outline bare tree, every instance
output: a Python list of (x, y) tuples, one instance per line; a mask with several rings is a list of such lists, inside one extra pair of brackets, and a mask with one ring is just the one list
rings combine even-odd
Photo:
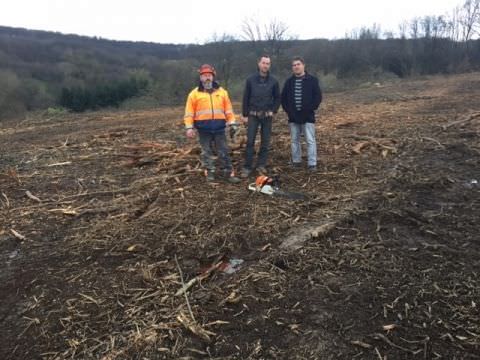
[(383, 36), (384, 39), (394, 39), (395, 37), (395, 35), (393, 31), (391, 30), (388, 30), (384, 31), (382, 36)]
[(251, 18), (246, 18), (242, 21), (241, 30), (242, 32), (241, 37), (245, 40), (252, 42), (253, 45), (257, 54), (265, 51), (269, 53), (273, 56), (280, 56), (281, 51), (284, 41), (294, 38), (288, 33), (288, 26), (283, 22), (277, 19), (273, 19), (263, 25), (258, 18), (250, 17)]
[(408, 22), (407, 21), (403, 21), (403, 22), (399, 24), (398, 29), (399, 27), (399, 34), (401, 39), (406, 39), (407, 30), (408, 26)]
[(216, 60), (218, 70), (223, 79), (224, 86), (228, 88), (231, 80), (235, 57), (234, 54), (234, 43), (237, 39), (232, 35), (225, 33), (221, 35), (214, 33), (211, 38), (211, 39), (207, 44), (210, 48), (210, 53)]
[(233, 35), (225, 33), (221, 34), (219, 34), (215, 32), (211, 37), (204, 43), (219, 43), (232, 42), (237, 40), (237, 38)]
[(288, 27), (285, 23), (276, 19), (272, 19), (269, 23), (265, 25), (265, 40), (269, 41), (272, 40), (276, 41), (283, 40), (286, 38)]
[(420, 21), (420, 25), (422, 30), (422, 34), (424, 38), (431, 38), (432, 26), (432, 17), (430, 16), (424, 16)]
[(447, 22), (444, 16), (439, 16), (435, 17), (431, 17), (431, 34), (432, 38), (436, 39), (445, 37), (447, 29)]
[(359, 39), (379, 39), (381, 34), (381, 26), (378, 24), (374, 23), (371, 27), (362, 27), (359, 32)]
[(263, 36), (261, 27), (260, 22), (257, 18), (252, 17), (243, 19), (241, 26), (241, 30), (242, 32), (241, 36), (244, 40), (253, 42), (254, 43), (258, 41), (262, 41), (263, 40)]
[(265, 25), (265, 29), (264, 36), (268, 46), (267, 50), (272, 56), (279, 57), (282, 49), (282, 45), (284, 41), (290, 39), (290, 36), (288, 36), (288, 26), (283, 22), (276, 19), (272, 19), (269, 23)]
[(448, 17), (447, 22), (447, 28), (446, 26), (447, 35), (450, 39), (456, 42), (459, 41), (460, 37), (460, 31), (459, 27), (460, 27), (459, 21), (460, 13), (461, 12), (460, 7), (456, 6)]
[(346, 33), (345, 36), (346, 39), (357, 40), (359, 39), (359, 31), (361, 31), (357, 28), (351, 30), (350, 33)]
[(462, 6), (459, 20), (462, 30), (462, 40), (467, 41), (471, 40), (473, 35), (477, 33), (480, 25), (480, 0), (466, 0), (463, 6)]
[(417, 39), (419, 34), (419, 19), (417, 18), (415, 18), (411, 20), (409, 24), (410, 28), (410, 37), (413, 39)]

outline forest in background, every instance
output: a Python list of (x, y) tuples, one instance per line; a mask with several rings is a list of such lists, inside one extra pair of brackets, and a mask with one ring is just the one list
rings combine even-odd
[(282, 82), (290, 73), (290, 59), (297, 54), (305, 58), (308, 71), (317, 75), (325, 91), (334, 91), (368, 82), (379, 82), (414, 76), (457, 73), (480, 70), (480, 42), (478, 35), (480, 24), (480, 0), (467, 0), (447, 14), (426, 16), (408, 20), (399, 25), (397, 31), (384, 31), (376, 24), (351, 31), (341, 39), (322, 39), (300, 40), (290, 33), (287, 24), (276, 20), (263, 24), (254, 19), (243, 19), (240, 35), (216, 34), (203, 44), (161, 44), (142, 42), (116, 41), (98, 38), (0, 26), (0, 118), (19, 117), (29, 111), (48, 108), (81, 111), (111, 106), (132, 108), (182, 104), (188, 91), (197, 83), (197, 67), (204, 62), (216, 66), (219, 82), (229, 90), (233, 99), (239, 100), (246, 77), (255, 70), (257, 56), (266, 53), (272, 57), (272, 71)]

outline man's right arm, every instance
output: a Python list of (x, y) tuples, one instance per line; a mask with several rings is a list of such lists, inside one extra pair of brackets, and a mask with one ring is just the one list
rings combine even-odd
[(185, 108), (184, 120), (184, 124), (186, 129), (190, 129), (193, 128), (194, 120), (194, 105), (193, 96), (191, 92), (188, 96)]
[(186, 136), (190, 138), (192, 138), (195, 136), (195, 132), (193, 127), (194, 121), (194, 101), (192, 93), (190, 93), (187, 99), (186, 105), (185, 108), (184, 123), (186, 131)]

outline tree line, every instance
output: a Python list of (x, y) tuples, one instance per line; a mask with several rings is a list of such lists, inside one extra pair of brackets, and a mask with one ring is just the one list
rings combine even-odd
[(300, 40), (290, 33), (287, 24), (276, 20), (267, 23), (245, 18), (238, 35), (216, 34), (204, 44), (159, 44), (143, 42), (114, 41), (105, 39), (5, 27), (0, 27), (0, 119), (10, 116), (21, 116), (23, 112), (55, 106), (62, 106), (77, 112), (107, 106), (120, 106), (127, 99), (144, 99), (143, 104), (150, 106), (183, 104), (186, 94), (198, 80), (196, 69), (201, 63), (210, 62), (216, 67), (219, 81), (228, 89), (234, 99), (240, 98), (246, 76), (255, 70), (257, 56), (266, 53), (271, 54), (273, 64), (272, 70), (281, 81), (289, 75), (291, 56), (302, 55), (307, 61), (307, 70), (319, 76), (325, 91), (339, 90), (356, 83), (431, 74), (476, 71), (480, 69), (480, 0), (467, 0), (448, 14), (419, 17), (402, 22), (396, 30), (384, 30), (375, 24), (350, 31), (342, 39), (332, 40), (322, 39)]
[(143, 78), (137, 78), (132, 76), (128, 79), (119, 81), (115, 80), (107, 83), (101, 83), (89, 88), (76, 87), (70, 88), (63, 87), (60, 97), (59, 102), (61, 106), (72, 110), (76, 112), (81, 112), (90, 109), (97, 109), (112, 106), (118, 106), (124, 101), (132, 97), (140, 95), (148, 86), (148, 80)]

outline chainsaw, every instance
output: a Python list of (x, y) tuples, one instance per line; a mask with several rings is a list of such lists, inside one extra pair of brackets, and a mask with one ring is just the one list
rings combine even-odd
[(279, 188), (280, 184), (278, 175), (271, 177), (261, 175), (257, 177), (255, 182), (248, 185), (248, 189), (252, 191), (272, 196), (276, 196), (290, 199), (295, 200), (307, 200), (308, 198), (305, 194), (301, 193), (291, 192), (282, 190)]

